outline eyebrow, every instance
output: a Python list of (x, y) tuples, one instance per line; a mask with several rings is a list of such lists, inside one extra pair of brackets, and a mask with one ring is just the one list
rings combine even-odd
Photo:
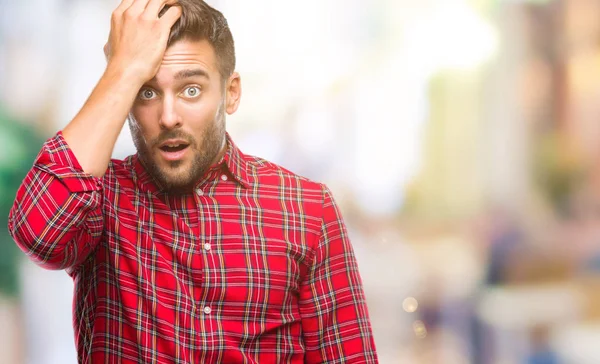
[[(209, 80), (210, 80), (210, 76), (209, 75), (205, 70), (201, 69), (185, 69), (178, 72), (174, 75), (175, 80), (181, 80), (198, 76), (205, 78)], [(155, 84), (157, 81), (155, 76), (149, 81), (145, 84), (148, 85)]]
[(175, 79), (178, 80), (200, 76), (205, 78), (210, 79), (210, 78), (207, 72), (201, 69), (184, 69), (186, 70), (182, 70), (175, 74)]

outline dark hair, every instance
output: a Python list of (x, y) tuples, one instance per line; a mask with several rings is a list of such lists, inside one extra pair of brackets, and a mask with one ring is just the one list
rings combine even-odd
[[(213, 8), (201, 0), (178, 0), (178, 4), (182, 10), (182, 14), (180, 18), (172, 27), (167, 46), (181, 40), (188, 40), (195, 41), (206, 40), (213, 46), (217, 60), (217, 64), (222, 80), (226, 80), (234, 71), (236, 61), (234, 45), (234, 41), (226, 19), (221, 12)], [(168, 5), (162, 10), (161, 15), (169, 7)]]

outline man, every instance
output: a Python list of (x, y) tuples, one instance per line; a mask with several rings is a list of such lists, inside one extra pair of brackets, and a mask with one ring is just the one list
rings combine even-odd
[[(241, 99), (241, 79), (236, 72), (233, 39), (223, 15), (200, 0), (123, 0), (113, 14), (107, 51), (107, 69), (77, 116), (57, 135), (46, 142), (18, 192), (9, 217), (9, 228), (17, 244), (32, 260), (49, 269), (66, 269), (75, 281), (74, 323), (79, 362), (87, 363), (375, 363), (377, 359), (357, 264), (342, 219), (329, 190), (324, 185), (309, 181), (265, 160), (243, 154), (225, 131), (225, 113), (234, 114)], [(117, 137), (127, 117), (138, 153), (123, 160), (109, 160)]]

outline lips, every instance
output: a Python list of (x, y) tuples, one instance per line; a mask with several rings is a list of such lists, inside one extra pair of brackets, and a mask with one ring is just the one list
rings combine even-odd
[(166, 152), (175, 152), (180, 151), (186, 148), (188, 146), (185, 144), (176, 144), (172, 145), (169, 145), (161, 146), (160, 149)]
[(186, 153), (189, 147), (189, 143), (182, 140), (169, 140), (162, 143), (158, 147), (163, 158), (169, 161), (176, 161), (182, 159)]

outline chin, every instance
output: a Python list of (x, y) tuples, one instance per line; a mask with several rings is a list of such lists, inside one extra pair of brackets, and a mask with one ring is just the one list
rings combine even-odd
[[(155, 162), (155, 167), (151, 173), (159, 183), (163, 187), (167, 190), (184, 189), (195, 182), (190, 180), (189, 173), (189, 168), (184, 161), (182, 161), (166, 163), (162, 160), (160, 164)], [(175, 162), (178, 164), (174, 167)]]
[(194, 181), (182, 181), (178, 179), (171, 176), (171, 178), (168, 178), (163, 181), (164, 185), (165, 185), (164, 190), (169, 193), (174, 194), (182, 194), (186, 193), (191, 192), (194, 186)]
[(184, 186), (190, 184), (189, 170), (184, 168), (177, 168), (175, 169), (162, 169), (161, 172), (163, 178), (162, 179), (170, 185), (179, 185)]

